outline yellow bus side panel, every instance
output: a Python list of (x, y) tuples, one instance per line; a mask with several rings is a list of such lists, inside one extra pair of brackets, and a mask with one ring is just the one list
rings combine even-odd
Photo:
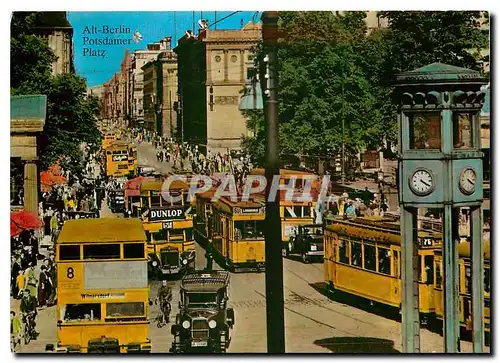
[(118, 339), (120, 345), (124, 345), (132, 343), (145, 343), (148, 341), (149, 333), (149, 322), (145, 321), (140, 323), (136, 322), (132, 323), (121, 323), (117, 324), (109, 323), (97, 323), (76, 325), (67, 325), (58, 327), (58, 334), (59, 346), (79, 345), (83, 348), (87, 348), (89, 340), (100, 338), (104, 336)]

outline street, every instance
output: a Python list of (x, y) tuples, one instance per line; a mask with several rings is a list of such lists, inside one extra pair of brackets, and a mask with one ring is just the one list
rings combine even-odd
[[(333, 349), (338, 351), (351, 352), (359, 351), (359, 345), (375, 341), (369, 351), (387, 352), (387, 345), (392, 346), (389, 351), (402, 351), (401, 340), (401, 324), (394, 318), (387, 318), (350, 305), (340, 301), (331, 300), (321, 293), (324, 276), (323, 263), (311, 263), (307, 264), (291, 259), (284, 259), (284, 282), (286, 351), (297, 353), (328, 353)], [(265, 273), (230, 273), (229, 306), (235, 309), (235, 327), (230, 333), (231, 341), (228, 352), (233, 353), (263, 353), (267, 352), (266, 328)], [(178, 311), (179, 291), (180, 280), (168, 278), (173, 282), (173, 296), (170, 323), (161, 328), (157, 328), (155, 320), (159, 311), (159, 305), (152, 305), (149, 310), (150, 332), (153, 353), (163, 353), (169, 351), (173, 339), (169, 329)], [(19, 351), (25, 353), (39, 353), (44, 352), (46, 344), (55, 344), (57, 340), (56, 315), (56, 307), (52, 307), (39, 309), (37, 324), (38, 338), (27, 345), (23, 345)], [(421, 352), (443, 352), (443, 337), (426, 329), (421, 329)], [(139, 147), (139, 164), (161, 168), (161, 173), (166, 173), (170, 168), (169, 164), (156, 162), (155, 152), (150, 144), (143, 143)], [(197, 269), (202, 269), (206, 266), (205, 251), (197, 243), (195, 265)], [(154, 300), (161, 281), (150, 281), (150, 300)], [(101, 213), (102, 217), (114, 216), (121, 219), (122, 214), (113, 214), (103, 201)], [(461, 341), (462, 352), (472, 352), (472, 342)], [(19, 301), (11, 298), (11, 308), (18, 310)], [(221, 269), (215, 262), (214, 269)]]

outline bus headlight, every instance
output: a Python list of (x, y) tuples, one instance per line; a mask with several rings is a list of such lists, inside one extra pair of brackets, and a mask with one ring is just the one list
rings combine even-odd
[(186, 321), (183, 321), (182, 326), (184, 329), (189, 329), (190, 327), (190, 322), (188, 320), (184, 320)]
[(183, 259), (182, 262), (185, 266), (188, 262), (187, 259)]
[(156, 267), (158, 265), (157, 261), (153, 261), (152, 264), (152, 266)]
[(208, 324), (211, 329), (213, 329), (217, 326), (217, 322), (214, 320), (210, 320)]

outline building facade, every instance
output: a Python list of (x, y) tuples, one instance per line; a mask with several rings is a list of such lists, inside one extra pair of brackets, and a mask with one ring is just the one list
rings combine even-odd
[(251, 49), (261, 38), (261, 24), (250, 22), (240, 30), (221, 30), (201, 29), (197, 37), (187, 34), (179, 40), (179, 45), (173, 50), (178, 54), (180, 112), (179, 117), (184, 130), (184, 138), (212, 152), (226, 152), (231, 149), (240, 149), (242, 137), (251, 135), (251, 131), (247, 129), (246, 120), (238, 109), (241, 93), (244, 88), (247, 77), (248, 60), (252, 58)]
[(40, 36), (46, 40), (56, 57), (52, 65), (52, 71), (54, 75), (66, 73), (74, 72), (74, 56), (73, 29), (67, 18), (67, 12), (36, 12), (35, 29)]

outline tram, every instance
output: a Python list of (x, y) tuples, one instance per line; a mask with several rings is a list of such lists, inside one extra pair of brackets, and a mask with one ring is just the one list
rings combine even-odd
[[(328, 221), (324, 234), (324, 264), (325, 280), (329, 294), (340, 291), (381, 304), (399, 309), (401, 305), (401, 250), (399, 221), (395, 218), (373, 217), (359, 217), (352, 220), (334, 219)], [(419, 305), (421, 320), (424, 324), (443, 317), (442, 267), (442, 234), (429, 230), (420, 230), (418, 234), (418, 246), (417, 250)], [(464, 241), (459, 244), (460, 284), (460, 323), (467, 330), (471, 329), (470, 282), (470, 244)], [(485, 242), (485, 330), (489, 331), (490, 317), (489, 242)]]

